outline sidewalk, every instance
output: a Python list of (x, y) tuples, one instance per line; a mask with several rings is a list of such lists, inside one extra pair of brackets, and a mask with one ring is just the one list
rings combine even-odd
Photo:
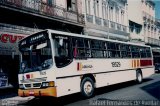
[(17, 96), (18, 95), (17, 90), (16, 88), (13, 88), (13, 86), (8, 86), (6, 87), (1, 87), (0, 90), (0, 99), (3, 99)]

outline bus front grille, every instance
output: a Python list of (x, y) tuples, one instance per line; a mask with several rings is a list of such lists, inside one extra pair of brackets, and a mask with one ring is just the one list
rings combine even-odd
[(25, 84), (26, 89), (27, 88), (31, 88), (31, 84)]
[(41, 83), (35, 83), (34, 82), (33, 87), (40, 87), (41, 85)]
[(47, 77), (42, 77), (44, 78), (39, 78), (29, 79), (21, 80), (21, 83), (28, 83), (33, 82), (31, 83), (35, 82), (39, 82), (46, 81)]

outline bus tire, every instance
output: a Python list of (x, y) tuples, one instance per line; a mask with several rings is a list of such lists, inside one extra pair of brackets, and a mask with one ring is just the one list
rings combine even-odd
[(142, 83), (143, 79), (142, 73), (139, 69), (136, 73), (136, 79), (137, 83), (140, 83), (138, 84)]
[(93, 96), (94, 94), (95, 87), (94, 86), (94, 82), (90, 77), (86, 77), (82, 80), (81, 85), (81, 92), (82, 96), (87, 97), (85, 98), (89, 98)]

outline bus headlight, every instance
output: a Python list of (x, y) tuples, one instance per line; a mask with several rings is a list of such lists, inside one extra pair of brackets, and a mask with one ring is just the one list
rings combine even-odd
[(55, 85), (54, 81), (49, 81), (51, 82), (44, 82), (42, 83), (42, 87), (51, 87), (55, 86)]
[(19, 88), (21, 89), (25, 89), (24, 88), (23, 84), (19, 84)]
[(48, 87), (48, 82), (43, 82), (42, 85), (42, 87)]

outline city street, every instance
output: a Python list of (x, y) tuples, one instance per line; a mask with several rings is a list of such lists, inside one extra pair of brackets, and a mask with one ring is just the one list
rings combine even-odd
[(124, 105), (127, 105), (127, 103), (130, 105), (159, 105), (160, 95), (160, 74), (155, 74), (150, 77), (151, 78), (144, 79), (144, 82), (141, 84), (137, 84), (133, 81), (120, 84), (118, 84), (106, 87), (100, 88), (96, 90), (96, 94), (93, 98), (87, 99), (83, 99), (83, 98), (79, 93), (59, 98), (60, 99), (52, 98), (40, 98), (28, 97), (22, 98), (13, 93), (8, 93), (3, 96), (0, 97), (1, 101), (1, 103), (0, 105), (15, 105), (22, 106), (41, 105), (50, 105), (54, 106), (52, 104), (57, 105), (55, 104), (71, 106), (80, 105), (78, 106), (87, 105), (119, 105), (120, 103), (124, 103)]
[[(160, 0), (0, 0), (0, 11), (1, 15), (0, 20), (0, 106), (33, 106), (37, 105), (52, 106), (114, 106), (160, 106), (160, 13)], [(159, 73), (153, 74), (155, 70), (159, 71)], [(93, 98), (86, 99), (82, 96)], [(135, 79), (138, 81), (130, 81)], [(96, 84), (97, 89), (94, 88)], [(23, 96), (30, 96), (28, 97), (21, 97)]]

